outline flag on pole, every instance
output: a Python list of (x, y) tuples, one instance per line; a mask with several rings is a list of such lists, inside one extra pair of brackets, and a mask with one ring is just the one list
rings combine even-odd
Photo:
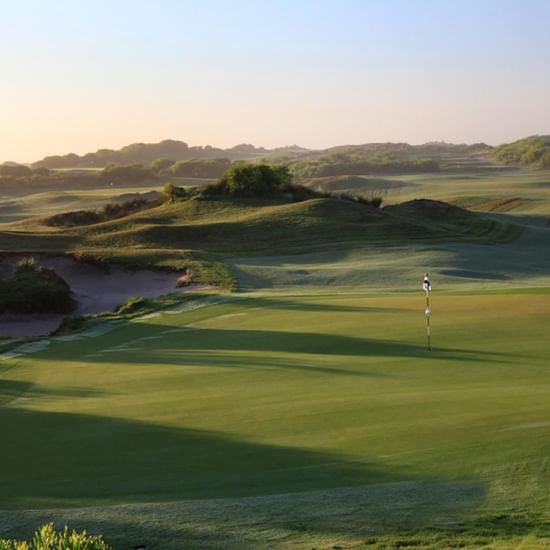
[(431, 349), (431, 338), (430, 321), (431, 313), (429, 295), (432, 289), (429, 274), (425, 273), (422, 287), (426, 294), (426, 307), (425, 312), (427, 324), (427, 337), (428, 351), (432, 350)]
[(431, 289), (431, 284), (428, 273), (425, 273), (425, 275), (423, 281), (423, 289), (426, 293), (431, 292), (432, 288)]

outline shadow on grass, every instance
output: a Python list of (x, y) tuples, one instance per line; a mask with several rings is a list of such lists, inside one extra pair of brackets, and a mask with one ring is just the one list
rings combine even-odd
[(32, 411), (13, 406), (1, 409), (3, 448), (11, 450), (3, 456), (0, 477), (1, 492), (0, 501), (2, 507), (70, 505), (128, 501), (138, 502), (184, 498), (242, 496), (315, 489), (321, 487), (370, 483), (399, 478), (399, 472), (388, 471), (383, 465), (350, 461), (332, 454), (246, 441), (223, 434), (191, 429), (183, 429), (108, 417), (62, 413)]
[(78, 398), (95, 397), (107, 394), (108, 392), (91, 388), (67, 387), (59, 387), (53, 388), (27, 382), (12, 380), (0, 379), (0, 404), (4, 404), (13, 400), (23, 397), (27, 398), (46, 397), (73, 397)]
[[(33, 509), (26, 511), (0, 512), (0, 537), (28, 537), (37, 526), (48, 521), (102, 533), (117, 549), (145, 543), (149, 548), (253, 548), (258, 538), (276, 536), (307, 537), (349, 533), (350, 529), (362, 533), (368, 524), (402, 526), (422, 524), (435, 517), (459, 516), (479, 503), (484, 491), (480, 482), (421, 481), (408, 468), (361, 460), (353, 460), (331, 453), (248, 441), (223, 434), (199, 430), (172, 428), (153, 424), (106, 417), (31, 411), (13, 407), (0, 410), (5, 451), (0, 472), (0, 506), (5, 509)], [(107, 507), (122, 502), (147, 504)], [(97, 507), (71, 510), (75, 506)]]
[[(334, 312), (361, 313), (397, 313), (407, 311), (405, 308), (358, 306), (339, 303), (333, 303), (327, 302), (325, 297), (323, 303), (315, 303), (303, 298), (295, 300), (291, 298), (255, 298), (245, 299), (247, 308), (261, 308), (283, 310), (291, 310), (326, 313)], [(341, 299), (348, 301), (349, 297)]]
[[(482, 351), (470, 351), (457, 348), (435, 347), (429, 353), (424, 346), (390, 340), (373, 339), (331, 334), (281, 331), (220, 329), (196, 327), (191, 330), (163, 335), (157, 324), (149, 326), (140, 322), (140, 327), (147, 335), (156, 334), (160, 337), (155, 341), (131, 339), (124, 361), (135, 363), (147, 363), (180, 364), (193, 356), (199, 357), (203, 354), (201, 362), (208, 363), (208, 355), (212, 356), (216, 352), (243, 352), (242, 361), (249, 361), (248, 353), (285, 353), (355, 357), (396, 357), (413, 358), (418, 357), (445, 360), (455, 360), (469, 362), (507, 362), (507, 358), (512, 359), (509, 353)], [(107, 361), (115, 358), (115, 354), (109, 355), (108, 347), (100, 357), (90, 357), (90, 361)], [(279, 359), (273, 359), (273, 366), (277, 366)], [(65, 347), (64, 358), (68, 354)], [(49, 350), (48, 355), (52, 354), (54, 350)], [(218, 360), (224, 359), (220, 354)]]

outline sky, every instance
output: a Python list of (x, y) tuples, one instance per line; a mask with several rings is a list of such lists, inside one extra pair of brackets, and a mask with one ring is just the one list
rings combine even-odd
[(504, 143), (532, 134), (550, 134), (549, 0), (147, 0), (0, 0), (0, 160), (30, 162), (51, 154), (84, 153), (102, 148), (118, 148), (129, 143), (181, 139), (192, 145), (232, 146), (241, 142), (270, 147), (294, 144), (315, 148), (354, 143), (397, 141), (416, 143), (431, 141)]

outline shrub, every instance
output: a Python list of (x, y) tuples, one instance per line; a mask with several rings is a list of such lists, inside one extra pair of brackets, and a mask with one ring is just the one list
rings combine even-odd
[(127, 298), (116, 310), (116, 314), (125, 314), (132, 313), (141, 308), (145, 305), (146, 301), (143, 297), (139, 296), (133, 296)]
[(133, 165), (121, 166), (110, 165), (103, 169), (101, 173), (101, 177), (104, 181), (116, 183), (130, 183), (134, 182), (136, 183), (153, 180), (156, 178), (151, 169), (147, 168), (140, 164)]
[(16, 263), (16, 273), (37, 272), (40, 268), (36, 261), (34, 257), (25, 257), (20, 259)]
[(43, 526), (36, 531), (31, 541), (0, 540), (0, 550), (111, 550), (111, 547), (105, 542), (101, 536), (92, 536), (87, 534), (86, 531), (78, 532), (73, 529), (71, 533), (66, 525), (62, 531), (56, 531), (52, 523)]
[(175, 161), (165, 157), (161, 157), (151, 162), (150, 168), (155, 174), (159, 174), (163, 171), (175, 164)]
[(179, 187), (175, 186), (171, 183), (165, 183), (163, 187), (163, 192), (166, 197), (167, 201), (174, 202), (178, 200), (178, 199), (182, 199), (187, 197), (187, 192), (183, 187)]
[(68, 212), (54, 215), (45, 219), (45, 224), (52, 226), (70, 227), (87, 225), (91, 225), (101, 221), (101, 216), (97, 211), (91, 210), (79, 210), (81, 211)]
[(120, 217), (152, 207), (160, 203), (159, 199), (148, 200), (140, 196), (121, 203), (108, 203), (100, 210), (85, 210), (56, 214), (45, 219), (45, 224), (53, 226), (72, 227), (77, 226), (90, 225)]
[(86, 320), (86, 317), (82, 315), (68, 315), (63, 318), (62, 322), (58, 328), (54, 331), (53, 335), (60, 335), (76, 331), (80, 329), (84, 324)]
[(169, 175), (179, 177), (214, 178), (222, 177), (231, 165), (231, 160), (224, 158), (220, 158), (218, 159), (196, 159), (181, 161), (175, 163), (163, 171), (163, 175)]
[(292, 181), (292, 177), (287, 166), (281, 165), (253, 164), (239, 163), (229, 168), (217, 184), (208, 188), (210, 192), (230, 195), (235, 196), (254, 197), (271, 196), (290, 190)]
[(23, 177), (32, 175), (32, 170), (27, 166), (16, 163), (11, 162), (7, 162), (0, 165), (0, 177)]
[(354, 198), (357, 202), (370, 206), (374, 208), (378, 208), (382, 205), (383, 199), (382, 197), (371, 197), (369, 198), (358, 196)]
[(29, 270), (28, 265), (35, 265), (30, 261), (21, 271), (19, 265), (12, 276), (0, 278), (0, 312), (7, 311), (17, 313), (68, 313), (73, 309), (74, 303), (70, 287), (54, 270), (37, 266)]
[(329, 193), (329, 197), (334, 197), (351, 202), (355, 202), (375, 208), (379, 208), (384, 200), (380, 197), (368, 197), (356, 196), (348, 193), (334, 194)]

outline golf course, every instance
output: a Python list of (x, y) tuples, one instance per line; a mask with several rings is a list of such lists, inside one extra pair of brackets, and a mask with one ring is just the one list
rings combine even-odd
[[(86, 256), (122, 266), (181, 269), (192, 265), (200, 290), (144, 300), (135, 299), (117, 312), (89, 316), (73, 328), (49, 337), (0, 340), (0, 414), (4, 450), (0, 475), (0, 536), (25, 539), (40, 525), (50, 522), (102, 535), (113, 548), (401, 548), (550, 548), (550, 366), (550, 285), (548, 172), (499, 169), (478, 163), (459, 172), (400, 177), (415, 189), (414, 195), (387, 195), (388, 206), (378, 209), (352, 201), (314, 196), (298, 203), (278, 198), (192, 198), (163, 204), (107, 222), (74, 228), (46, 228), (43, 215), (2, 223), (4, 253)], [(431, 351), (427, 347), (423, 273), (431, 270)], [(482, 205), (513, 204), (503, 212)], [(466, 198), (481, 209), (464, 210)]]
[(550, 73), (548, 69), (550, 0), (293, 0), (127, 1), (21, 0), (2, 3), (0, 114), (0, 550), (550, 550)]

